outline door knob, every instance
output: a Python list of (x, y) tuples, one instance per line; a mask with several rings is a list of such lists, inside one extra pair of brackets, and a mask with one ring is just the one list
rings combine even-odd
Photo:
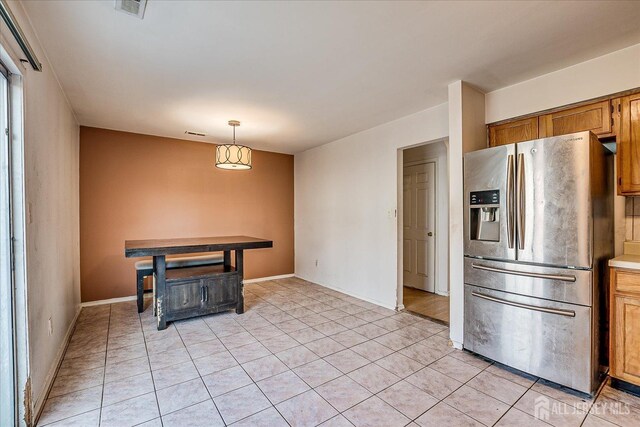
[(426, 234), (430, 237), (433, 236), (433, 232), (429, 232)]

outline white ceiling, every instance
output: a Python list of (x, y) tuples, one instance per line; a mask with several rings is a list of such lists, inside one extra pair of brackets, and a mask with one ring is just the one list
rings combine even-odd
[(185, 130), (205, 131), (207, 138), (187, 138), (212, 142), (229, 141), (232, 132), (226, 121), (233, 118), (243, 122), (237, 133), (238, 142), (260, 149), (292, 153), (316, 146), (447, 101), (447, 84), (461, 78), (487, 92), (617, 50), (640, 42), (640, 2), (520, 2), (224, 2), (148, 0), (144, 21), (115, 11), (113, 0), (100, 1), (28, 1), (23, 4), (82, 125), (186, 139)]

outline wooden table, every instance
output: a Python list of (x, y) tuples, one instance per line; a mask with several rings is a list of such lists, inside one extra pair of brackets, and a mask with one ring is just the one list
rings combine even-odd
[(235, 267), (238, 273), (240, 282), (238, 289), (238, 303), (235, 311), (239, 314), (244, 313), (244, 295), (242, 282), (243, 276), (243, 250), (273, 247), (273, 241), (247, 236), (225, 236), (221, 237), (184, 238), (166, 239), (138, 240), (125, 240), (125, 258), (152, 256), (154, 273), (156, 283), (154, 298), (158, 324), (158, 330), (166, 329), (167, 321), (163, 308), (166, 292), (166, 255), (206, 252), (217, 252), (222, 251), (224, 255), (224, 265), (225, 269), (231, 268), (231, 251), (235, 251)]

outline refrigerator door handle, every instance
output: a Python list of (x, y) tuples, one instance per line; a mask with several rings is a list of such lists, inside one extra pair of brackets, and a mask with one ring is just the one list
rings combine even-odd
[(487, 266), (473, 263), (471, 268), (475, 269), (487, 271), (528, 277), (545, 279), (561, 281), (570, 282), (576, 282), (576, 276), (560, 275), (550, 274), (536, 273), (523, 271), (519, 271)]
[(516, 200), (518, 213), (517, 216), (517, 223), (516, 225), (518, 233), (518, 249), (524, 249), (525, 229), (525, 188), (524, 157), (524, 153), (518, 154), (517, 167), (517, 174), (518, 174), (516, 186)]
[(507, 190), (506, 194), (507, 208), (507, 222), (508, 244), (508, 248), (514, 248), (515, 233), (514, 222), (514, 191), (514, 155), (508, 155), (507, 176)]
[(565, 310), (542, 307), (510, 301), (503, 299), (494, 297), (476, 292), (472, 292), (472, 296), (499, 303), (512, 306), (541, 312), (560, 315), (570, 317), (575, 317), (576, 313), (572, 310)]

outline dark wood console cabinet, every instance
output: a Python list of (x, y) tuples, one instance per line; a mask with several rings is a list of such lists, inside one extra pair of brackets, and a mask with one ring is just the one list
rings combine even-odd
[[(273, 241), (247, 236), (222, 236), (218, 237), (204, 237), (140, 240), (125, 241), (125, 257), (153, 256), (154, 288), (154, 304), (159, 330), (167, 329), (167, 321), (208, 314), (235, 308), (237, 314), (244, 313), (243, 281), (244, 261), (244, 250), (269, 248), (273, 247)], [(223, 251), (223, 265), (193, 267), (171, 270), (166, 269), (166, 256), (176, 254), (202, 253)], [(235, 252), (235, 262), (233, 267), (231, 261), (231, 251)]]
[(236, 308), (240, 299), (241, 287), (239, 274), (233, 267), (227, 268), (223, 265), (216, 265), (167, 270), (166, 276), (166, 300), (164, 305), (166, 320), (171, 321), (216, 313)]

